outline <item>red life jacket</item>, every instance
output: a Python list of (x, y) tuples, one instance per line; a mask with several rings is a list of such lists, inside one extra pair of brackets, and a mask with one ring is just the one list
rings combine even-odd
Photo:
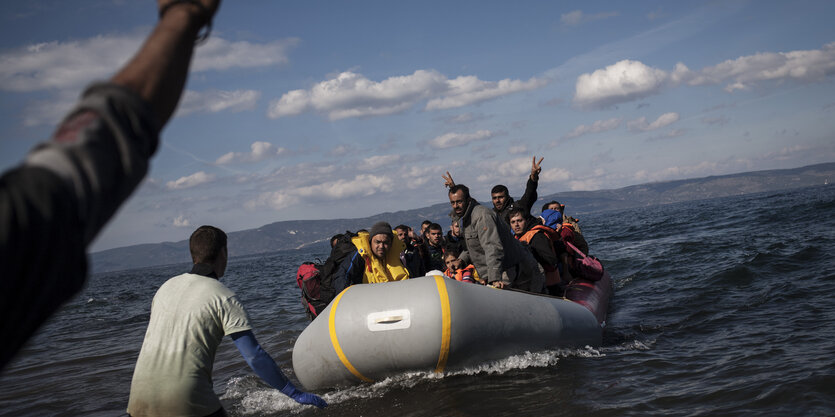
[[(561, 239), (561, 233), (544, 225), (535, 225), (520, 237), (516, 237), (520, 241), (529, 244), (535, 233), (543, 232), (548, 239), (549, 245), (552, 252), (556, 253), (553, 242)], [(559, 271), (555, 266), (549, 265), (542, 265), (545, 272), (546, 283), (544, 284), (547, 286), (558, 284), (561, 280)]]

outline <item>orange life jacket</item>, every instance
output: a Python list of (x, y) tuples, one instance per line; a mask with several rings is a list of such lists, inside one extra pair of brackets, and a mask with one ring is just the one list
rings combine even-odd
[(452, 277), (458, 281), (465, 281), (465, 272), (468, 273), (467, 275), (472, 278), (472, 282), (476, 283), (480, 283), (480, 280), (474, 266), (471, 264), (463, 268), (459, 269), (453, 274), (449, 268), (443, 273), (447, 276)]
[[(540, 232), (544, 233), (548, 240), (551, 251), (556, 253), (553, 242), (560, 239), (560, 232), (557, 231), (549, 227), (542, 225), (537, 225), (533, 227), (520, 237), (516, 237), (520, 241), (529, 244), (534, 235)], [(542, 265), (545, 273), (546, 282), (545, 285), (549, 286), (557, 284), (561, 281), (559, 270), (555, 266), (549, 265)]]

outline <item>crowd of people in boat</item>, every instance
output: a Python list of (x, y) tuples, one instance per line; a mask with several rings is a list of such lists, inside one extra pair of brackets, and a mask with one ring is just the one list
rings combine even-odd
[(423, 221), (418, 232), (408, 225), (401, 224), (394, 227), (382, 220), (369, 229), (335, 235), (330, 239), (331, 253), (324, 265), (317, 267), (308, 262), (299, 269), (296, 280), (303, 291), (303, 299), (312, 318), (322, 311), (333, 297), (349, 286), (355, 284), (388, 282), (429, 275), (441, 275), (461, 281), (563, 297), (567, 284), (573, 280), (572, 269), (575, 257), (588, 254), (588, 246), (576, 218), (565, 215), (565, 206), (556, 201), (546, 202), (535, 217), (531, 212), (538, 196), (537, 191), (542, 159), (533, 158), (524, 193), (520, 199), (511, 198), (507, 186), (497, 185), (491, 189), (492, 209), (487, 208), (471, 197), (468, 186), (456, 184), (448, 172), (443, 177), (452, 209), (447, 234), (440, 224), (427, 220)]
[[(36, 331), (67, 301), (79, 293), (87, 278), (87, 247), (146, 175), (150, 160), (158, 147), (160, 132), (174, 113), (184, 88), (196, 41), (206, 40), (221, 0), (157, 0), (158, 22), (136, 54), (107, 81), (90, 86), (50, 139), (34, 148), (21, 164), (0, 175), (0, 254), (4, 271), (0, 296), (4, 342), (0, 348), (0, 372), (7, 366)], [(445, 238), (440, 224), (425, 223), (418, 234), (406, 225), (375, 224), (367, 231), (334, 236), (331, 255), (321, 268), (310, 268), (322, 284), (316, 294), (320, 303), (352, 284), (394, 281), (444, 270), (449, 277), (467, 282), (559, 295), (571, 272), (565, 257), (585, 246), (578, 225), (563, 215), (564, 207), (555, 201), (544, 205), (541, 220), (531, 215), (540, 168), (535, 158), (523, 198), (512, 200), (505, 186), (493, 188), (493, 211), (471, 198), (468, 188), (445, 176), (453, 218)], [(320, 396), (297, 389), (257, 341), (242, 302), (219, 279), (225, 274), (228, 255), (226, 233), (212, 226), (201, 226), (190, 236), (189, 245), (193, 266), (189, 272), (172, 277), (159, 288), (151, 303), (149, 323), (134, 371), (126, 413), (132, 416), (165, 416), (172, 415), (227, 416), (213, 387), (212, 372), (216, 351), (223, 338), (229, 335), (249, 366), (263, 381), (299, 403), (323, 407), (328, 405)]]

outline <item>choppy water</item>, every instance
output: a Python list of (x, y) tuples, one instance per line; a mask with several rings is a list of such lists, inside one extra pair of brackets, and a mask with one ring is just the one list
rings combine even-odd
[[(784, 415), (835, 416), (835, 186), (822, 186), (786, 192), (751, 195), (582, 216), (583, 230), (595, 255), (601, 258), (615, 281), (616, 290), (602, 348), (527, 353), (473, 369), (443, 374), (410, 374), (352, 388), (319, 392), (331, 405), (324, 411), (298, 405), (255, 378), (229, 339), (222, 344), (215, 365), (215, 389), (232, 415), (480, 416), (485, 415), (612, 416)], [(186, 262), (180, 265), (95, 275), (83, 292), (52, 319), (0, 377), (0, 415), (121, 415), (125, 410), (133, 366), (143, 339), (153, 293), (167, 278), (189, 270)], [(296, 251), (232, 260), (223, 282), (237, 293), (250, 313), (258, 339), (292, 378), (291, 353), (294, 341), (308, 323), (299, 302), (293, 274), (300, 261), (326, 256), (322, 251)]]

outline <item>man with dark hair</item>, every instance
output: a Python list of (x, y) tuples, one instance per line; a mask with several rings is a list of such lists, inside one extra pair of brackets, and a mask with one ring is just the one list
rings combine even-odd
[(426, 239), (423, 244), (423, 265), (427, 271), (435, 270), (442, 271), (445, 269), (445, 264), (443, 259), (444, 243), (442, 228), (438, 223), (430, 223), (426, 231)]
[(300, 391), (286, 378), (272, 358), (262, 349), (255, 338), (245, 310), (235, 294), (218, 280), (225, 274), (228, 256), (225, 232), (213, 226), (201, 226), (191, 236), (189, 245), (194, 266), (190, 272), (171, 278), (160, 287), (153, 298), (149, 323), (133, 375), (127, 412), (132, 416), (170, 416), (174, 415), (225, 416), (225, 412), (213, 388), (211, 376), (216, 351), (224, 335), (230, 336), (251, 368), (267, 383), (300, 403), (324, 407), (328, 405), (319, 396)]
[(403, 262), (407, 268), (410, 277), (417, 277), (424, 276), (426, 271), (421, 256), (421, 252), (418, 250), (416, 241), (409, 233), (413, 231), (409, 226), (402, 224), (395, 227), (395, 230), (397, 238), (404, 243), (405, 248), (403, 252)]
[(446, 244), (448, 246), (453, 246), (457, 248), (457, 252), (460, 253), (466, 249), (461, 231), (460, 224), (456, 221), (451, 221), (449, 230), (445, 236)]
[(419, 239), (418, 239), (420, 243), (425, 243), (427, 239), (427, 230), (429, 226), (432, 222), (429, 219), (422, 221), (420, 230), (421, 230), (420, 234)]
[(357, 250), (342, 262), (334, 278), (334, 285), (335, 293), (338, 294), (350, 285), (362, 283), (377, 283), (409, 279), (409, 272), (406, 267), (402, 255), (405, 249), (405, 245), (399, 238), (395, 239), (390, 225), (385, 222), (377, 222), (368, 232), (362, 231), (355, 236), (351, 240)]
[(520, 207), (526, 211), (526, 217), (530, 217), (530, 211), (537, 198), (537, 190), (539, 175), (541, 171), (541, 163), (544, 159), (542, 157), (538, 163), (535, 156), (533, 156), (531, 172), (527, 180), (524, 194), (520, 199), (515, 200), (509, 196), (509, 191), (507, 187), (501, 184), (493, 187), (491, 191), (491, 197), (493, 205), (493, 209), (500, 219), (506, 220), (507, 212), (515, 207)]
[(450, 186), (449, 198), (452, 209), (450, 216), (453, 221), (460, 221), (467, 249), (458, 256), (465, 264), (472, 263), (481, 279), (498, 288), (509, 287), (539, 293), (543, 290), (544, 278), (531, 254), (516, 240), (506, 223), (498, 220), (495, 212), (486, 208), (469, 196), (469, 189), (461, 184)]
[(532, 254), (536, 260), (541, 271), (545, 277), (545, 285), (549, 295), (562, 296), (564, 292), (564, 287), (572, 280), (567, 267), (569, 260), (565, 245), (561, 239), (558, 231), (538, 223), (532, 218), (526, 218), (523, 208), (514, 208), (508, 214), (508, 221), (515, 236)]

